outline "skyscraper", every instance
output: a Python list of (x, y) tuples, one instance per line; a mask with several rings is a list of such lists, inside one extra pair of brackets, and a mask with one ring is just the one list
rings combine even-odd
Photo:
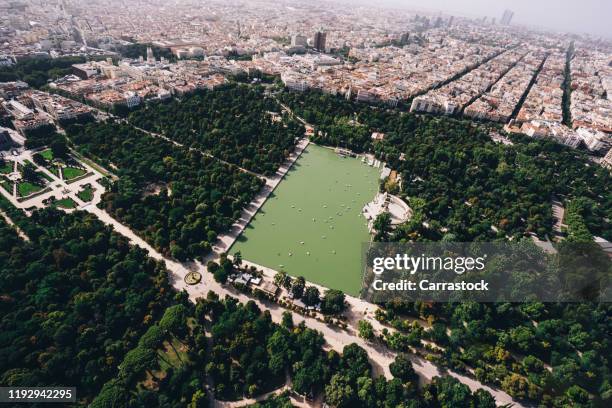
[(320, 52), (325, 52), (326, 44), (326, 33), (318, 31), (319, 32), (316, 32), (314, 36), (313, 47), (314, 48)]
[(147, 47), (146, 53), (147, 57), (147, 62), (150, 63), (155, 63), (155, 57), (154, 55), (151, 47)]
[(501, 24), (504, 25), (510, 25), (512, 19), (514, 15), (514, 12), (510, 10), (505, 10), (502, 16), (501, 20)]

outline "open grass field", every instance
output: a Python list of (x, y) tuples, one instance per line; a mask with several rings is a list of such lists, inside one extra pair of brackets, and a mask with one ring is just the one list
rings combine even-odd
[(86, 174), (86, 171), (82, 169), (74, 167), (66, 167), (62, 169), (63, 175), (64, 180), (68, 181), (74, 179), (83, 175)]
[(69, 198), (66, 198), (55, 201), (54, 205), (61, 208), (68, 209), (73, 209), (77, 207), (77, 206), (76, 202), (72, 199), (68, 197)]
[(28, 182), (24, 181), (19, 183), (17, 187), (19, 197), (26, 197), (30, 195), (38, 192), (42, 190), (43, 188), (42, 186)]
[(240, 251), (244, 259), (277, 270), (284, 270), (292, 276), (303, 276), (308, 280), (355, 295), (359, 292), (362, 274), (361, 263), (362, 245), (370, 240), (366, 220), (361, 214), (362, 207), (372, 200), (378, 190), (380, 169), (373, 168), (354, 158), (340, 158), (332, 150), (318, 146), (310, 145), (258, 213), (231, 249), (231, 254)]
[(0, 174), (8, 174), (12, 172), (13, 172), (14, 164), (14, 163), (15, 162), (11, 161), (4, 160), (0, 166)]
[(47, 149), (41, 152), (40, 153), (43, 158), (48, 161), (52, 161), (54, 157), (53, 153), (51, 149)]

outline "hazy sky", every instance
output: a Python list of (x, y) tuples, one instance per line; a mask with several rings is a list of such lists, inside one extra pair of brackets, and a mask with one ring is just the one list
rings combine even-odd
[(371, 0), (367, 1), (361, 0), (362, 3), (400, 7), (416, 7), (453, 12), (457, 14), (495, 17), (499, 21), (504, 10), (509, 9), (515, 12), (513, 22), (539, 26), (567, 32), (587, 32), (591, 34), (612, 38), (612, 0)]

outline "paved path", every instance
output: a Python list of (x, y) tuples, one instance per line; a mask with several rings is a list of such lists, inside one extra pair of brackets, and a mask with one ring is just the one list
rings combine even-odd
[(30, 241), (30, 239), (21, 228), (19, 228), (7, 214), (1, 210), (0, 211), (0, 217), (2, 217), (10, 227), (14, 228), (17, 234), (22, 240), (26, 241)]

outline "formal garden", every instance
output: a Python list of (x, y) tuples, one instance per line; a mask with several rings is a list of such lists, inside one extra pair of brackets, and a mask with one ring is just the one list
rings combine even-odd
[(40, 166), (44, 167), (56, 177), (68, 182), (73, 181), (87, 174), (87, 170), (76, 160), (68, 153), (68, 149), (65, 141), (53, 141), (50, 147), (33, 155), (33, 160)]

